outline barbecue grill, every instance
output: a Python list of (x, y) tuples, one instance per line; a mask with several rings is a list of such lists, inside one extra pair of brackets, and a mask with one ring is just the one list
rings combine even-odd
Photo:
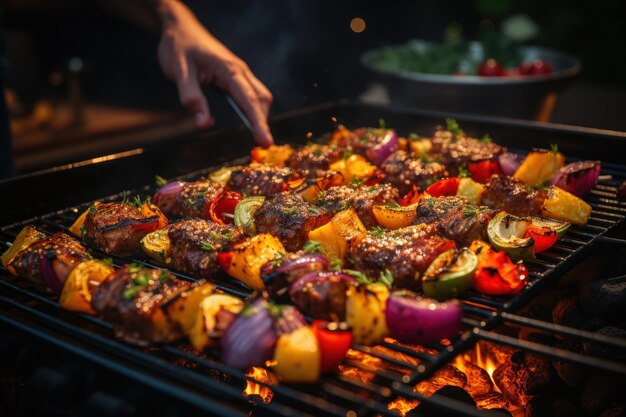
[[(381, 107), (341, 101), (277, 116), (271, 123), (275, 136), (291, 143), (305, 142), (309, 132), (318, 135), (333, 130), (339, 122), (350, 127), (376, 124), (380, 117), (400, 132), (428, 132), (447, 117), (454, 117), (470, 135), (488, 133), (512, 151), (556, 144), (569, 159), (599, 159), (603, 161), (602, 179), (586, 199), (594, 209), (587, 226), (573, 226), (553, 248), (527, 263), (530, 281), (521, 293), (512, 297), (494, 297), (470, 291), (462, 297), (464, 315), (462, 332), (456, 340), (443, 341), (421, 350), (387, 339), (378, 347), (354, 346), (338, 375), (324, 375), (316, 385), (272, 384), (256, 374), (248, 374), (221, 364), (217, 352), (211, 351), (200, 357), (185, 345), (163, 345), (144, 349), (113, 339), (111, 326), (99, 318), (62, 310), (55, 300), (30, 288), (24, 281), (0, 269), (0, 322), (163, 394), (194, 410), (217, 415), (272, 415), (395, 416), (387, 405), (399, 396), (463, 415), (496, 415), (454, 399), (419, 395), (413, 388), (479, 342), (485, 341), (626, 376), (626, 365), (616, 357), (580, 353), (513, 336), (507, 329), (523, 327), (530, 330), (579, 340), (626, 352), (626, 340), (532, 318), (519, 313), (520, 309), (587, 256), (599, 244), (624, 245), (626, 241), (619, 238), (626, 214), (626, 204), (618, 199), (618, 187), (626, 177), (626, 165), (621, 164), (621, 156), (626, 154), (626, 135), (622, 133), (506, 119), (475, 117)], [(65, 229), (95, 200), (116, 201), (129, 194), (151, 195), (155, 189), (151, 184), (156, 174), (188, 180), (205, 175), (223, 163), (242, 156), (251, 142), (245, 129), (240, 127), (206, 133), (184, 132), (169, 141), (76, 164), (0, 182), (2, 196), (0, 242), (8, 246), (24, 225), (31, 224), (50, 234)], [(224, 275), (216, 277), (219, 289), (239, 297), (247, 297), (249, 289)], [(257, 390), (271, 389), (271, 400), (243, 394), (244, 388), (255, 385)], [(116, 266), (131, 262), (151, 265), (148, 259), (112, 257)], [(181, 280), (194, 281), (193, 277), (174, 272)], [(97, 257), (109, 257), (91, 246)], [(354, 379), (353, 374), (368, 376)]]

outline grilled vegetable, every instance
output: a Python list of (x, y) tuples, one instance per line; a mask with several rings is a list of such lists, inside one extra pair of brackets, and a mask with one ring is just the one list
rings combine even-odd
[(73, 224), (69, 227), (69, 231), (76, 236), (81, 237), (84, 223), (87, 216), (92, 209), (93, 211), (92, 207), (97, 209), (97, 206), (101, 203), (98, 201), (96, 201), (77, 218)]
[(247, 197), (237, 203), (234, 212), (234, 221), (235, 225), (239, 226), (255, 234), (256, 230), (254, 223), (254, 213), (263, 203), (266, 197), (258, 196), (253, 197)]
[(274, 353), (274, 358), (275, 364), (272, 369), (283, 381), (295, 383), (312, 383), (318, 381), (321, 369), (321, 355), (319, 343), (313, 330), (307, 326), (303, 326), (291, 332), (281, 335), (278, 339)]
[(480, 205), (480, 201), (483, 193), (485, 189), (485, 187), (482, 183), (474, 181), (472, 178), (461, 178), (459, 181), (459, 185), (456, 194), (456, 196), (464, 197), (468, 200), (470, 204), (476, 205)]
[(326, 271), (317, 271), (306, 274), (292, 284), (289, 290), (290, 297), (293, 303), (302, 311), (307, 315), (315, 318), (333, 321), (344, 320), (346, 309), (346, 291), (355, 281), (353, 277), (342, 273)]
[(422, 195), (419, 190), (419, 186), (413, 185), (411, 191), (410, 191), (400, 200), (398, 204), (401, 206), (409, 206), (418, 203), (422, 197)]
[(345, 323), (326, 322), (321, 320), (316, 320), (310, 325), (316, 336), (321, 353), (321, 372), (332, 372), (336, 370), (341, 362), (345, 357), (352, 344), (352, 332)]
[(234, 212), (237, 205), (242, 199), (242, 196), (238, 193), (230, 191), (225, 191), (212, 200), (209, 206), (209, 217), (215, 222), (219, 224), (232, 224), (234, 220)]
[(513, 263), (509, 257), (503, 252), (496, 252), (485, 242), (477, 240), (472, 243), (469, 249), (477, 255), (478, 261), (478, 267), (474, 276), (473, 285), (476, 290), (485, 294), (494, 295), (510, 295), (517, 294), (525, 285), (528, 274), (526, 267), (521, 263)]
[(175, 181), (167, 184), (162, 187), (158, 189), (152, 198), (152, 202), (160, 208), (164, 212), (170, 214), (177, 203), (177, 198), (181, 193), (183, 186), (187, 183), (179, 181)]
[(544, 202), (541, 214), (546, 217), (553, 219), (572, 223), (582, 225), (586, 224), (591, 214), (592, 207), (581, 199), (556, 186), (551, 186), (548, 190), (548, 196)]
[(258, 146), (253, 148), (251, 151), (251, 155), (252, 161), (269, 165), (283, 167), (291, 155), (295, 151), (290, 145), (271, 145), (267, 148), (263, 148)]
[(524, 238), (532, 238), (533, 244), (534, 253), (539, 253), (544, 251), (552, 247), (556, 242), (558, 238), (557, 233), (553, 230), (549, 228), (545, 227), (537, 227), (531, 224), (527, 229), (524, 234)]
[(226, 166), (228, 167), (223, 167), (217, 170), (212, 172), (208, 175), (208, 179), (213, 182), (223, 185), (227, 184), (230, 178), (233, 171), (241, 170), (242, 166)]
[(242, 309), (244, 305), (243, 301), (235, 297), (224, 294), (211, 294), (202, 299), (199, 304), (195, 315), (193, 325), (186, 333), (193, 347), (198, 350), (202, 350), (219, 345), (219, 340), (223, 333), (229, 326)]
[(367, 231), (360, 220), (354, 208), (350, 207), (349, 209), (339, 212), (332, 218), (330, 222), (320, 227), (309, 232), (308, 239), (321, 243), (323, 248), (323, 253), (330, 259), (343, 259), (349, 248), (356, 246), (367, 235)]
[(188, 335), (191, 329), (194, 325), (201, 301), (215, 292), (215, 285), (202, 280), (194, 283), (187, 289), (181, 293), (178, 297), (163, 308), (170, 319), (179, 326), (184, 333)]
[(579, 161), (567, 165), (561, 168), (552, 179), (551, 184), (557, 186), (570, 193), (578, 197), (584, 197), (597, 183), (601, 169), (601, 165), (600, 161)]
[(315, 203), (317, 200), (320, 192), (334, 186), (339, 186), (344, 184), (345, 180), (343, 175), (338, 172), (331, 172), (321, 177), (311, 180), (301, 179), (293, 181), (293, 187), (295, 187), (295, 192), (301, 195), (308, 203)]
[(399, 229), (411, 225), (416, 217), (416, 204), (407, 206), (395, 205), (377, 205), (373, 207), (372, 211), (379, 225), (387, 229), (392, 230)]
[(503, 175), (510, 176), (514, 174), (520, 166), (519, 155), (512, 153), (508, 152), (504, 152), (498, 156), (497, 160), (498, 160), (499, 167)]
[(553, 230), (557, 235), (559, 237), (563, 236), (567, 231), (571, 225), (571, 223), (560, 221), (538, 216), (531, 216), (532, 226), (539, 228), (547, 228)]
[(529, 217), (524, 218), (511, 215), (504, 212), (500, 212), (488, 223), (487, 232), (490, 243), (496, 248), (507, 253), (511, 258), (516, 260), (523, 259), (534, 259), (534, 239), (531, 237), (524, 237), (527, 230), (532, 224)]
[(472, 286), (473, 277), (477, 267), (478, 261), (476, 255), (467, 249), (451, 249), (439, 255), (431, 264), (424, 274), (422, 281), (422, 288), (425, 295), (439, 300), (443, 300), (459, 296)]
[(353, 154), (346, 159), (342, 159), (329, 165), (330, 170), (338, 171), (343, 177), (343, 184), (346, 185), (350, 184), (353, 179), (363, 179), (371, 177), (376, 172), (376, 166), (373, 165), (367, 162), (365, 158), (357, 154)]
[(275, 299), (282, 297), (288, 293), (290, 285), (294, 283), (307, 274), (314, 271), (322, 271), (327, 269), (329, 265), (328, 259), (319, 253), (297, 253), (284, 256), (280, 255), (278, 258), (267, 263), (261, 268), (262, 279), (270, 294)]
[(166, 265), (171, 262), (170, 255), (170, 240), (168, 236), (168, 229), (167, 227), (147, 234), (147, 235), (142, 238), (140, 242), (142, 248), (147, 255), (159, 263)]
[(92, 293), (95, 288), (106, 279), (115, 272), (114, 268), (100, 261), (90, 260), (81, 263), (76, 266), (69, 275), (63, 287), (59, 300), (61, 307), (67, 310), (81, 312), (89, 314), (96, 314), (91, 305)]
[(432, 143), (430, 139), (418, 139), (416, 140), (410, 140), (409, 145), (410, 151), (418, 157), (426, 157), (432, 148)]
[(451, 177), (442, 179), (432, 184), (425, 189), (426, 193), (433, 197), (452, 196), (456, 196), (459, 186), (460, 182), (460, 178), (455, 177)]
[(373, 162), (376, 166), (380, 166), (385, 159), (394, 152), (398, 150), (398, 135), (392, 130), (381, 130), (382, 136), (374, 145), (367, 149), (366, 154), (369, 160)]
[(543, 184), (551, 179), (563, 165), (565, 158), (561, 153), (542, 149), (535, 149), (528, 154), (515, 173), (513, 177), (529, 185), (535, 186)]
[[(156, 205), (149, 202), (144, 202), (139, 208), (141, 213), (145, 218), (149, 218), (156, 217), (157, 219), (157, 229), (162, 229), (168, 225), (168, 220), (158, 207)], [(97, 209), (97, 205), (93, 206)]]
[(502, 173), (500, 166), (497, 160), (483, 160), (481, 161), (472, 161), (468, 162), (468, 170), (470, 174), (471, 179), (479, 183), (484, 184), (488, 182), (492, 175), (501, 175)]
[(223, 269), (231, 276), (241, 281), (253, 289), (262, 289), (265, 287), (261, 277), (261, 267), (268, 262), (274, 260), (279, 256), (284, 255), (286, 251), (280, 241), (272, 235), (267, 233), (262, 233), (249, 238), (235, 245), (229, 255), (221, 254), (218, 257)]
[(456, 300), (439, 303), (435, 300), (421, 297), (413, 292), (404, 290), (391, 293), (388, 298), (385, 315), (389, 328), (389, 335), (401, 343), (416, 344), (426, 344), (436, 342), (442, 339), (451, 339), (458, 335), (461, 323), (462, 311), (460, 303)]
[(19, 252), (29, 246), (33, 243), (46, 237), (46, 235), (39, 231), (34, 227), (30, 225), (27, 225), (19, 232), (12, 244), (2, 255), (0, 258), (3, 266), (8, 268), (12, 274), (17, 275), (14, 269), (9, 267), (10, 264)]
[(385, 314), (387, 300), (389, 296), (389, 291), (387, 287), (381, 284), (371, 284), (354, 287), (349, 287), (347, 293), (346, 316), (346, 321), (353, 330), (353, 338), (355, 343), (369, 345), (376, 344), (389, 334), (389, 330), (386, 323)]

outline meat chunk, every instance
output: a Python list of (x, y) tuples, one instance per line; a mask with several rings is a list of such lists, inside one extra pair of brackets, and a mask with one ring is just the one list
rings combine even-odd
[(466, 166), (468, 162), (493, 159), (507, 150), (505, 148), (489, 141), (484, 141), (469, 137), (461, 134), (455, 135), (448, 131), (438, 131), (432, 140), (432, 148), (430, 153), (441, 161), (448, 169), (451, 175), (457, 175), (460, 167)]
[(159, 228), (160, 224), (159, 210), (154, 205), (155, 213), (146, 216), (137, 208), (131, 204), (121, 203), (106, 203), (91, 207), (85, 219), (83, 237), (86, 242), (97, 247), (107, 253), (120, 256), (126, 256), (141, 253), (140, 241), (146, 234)]
[(292, 168), (299, 171), (304, 175), (310, 177), (321, 177), (329, 168), (330, 164), (342, 158), (343, 150), (336, 147), (332, 147), (327, 145), (314, 144), (310, 144), (299, 149), (294, 152), (287, 161), (287, 165)]
[(176, 196), (175, 203), (171, 211), (165, 214), (180, 217), (208, 218), (208, 204), (226, 189), (223, 185), (206, 180), (182, 184), (180, 193)]
[(320, 192), (317, 202), (318, 206), (322, 207), (332, 213), (340, 211), (352, 206), (366, 228), (370, 228), (377, 225), (376, 219), (371, 209), (376, 205), (381, 205), (389, 203), (398, 199), (399, 193), (397, 189), (389, 184), (380, 184), (372, 186), (361, 186), (357, 187), (343, 186), (332, 187), (325, 191)]
[(223, 225), (210, 221), (198, 219), (193, 220), (185, 220), (172, 224), (168, 228), (168, 236), (170, 240), (170, 255), (173, 267), (197, 278), (211, 278), (220, 268), (217, 259), (217, 254), (223, 249), (244, 237), (243, 231), (232, 225)]
[(308, 232), (328, 222), (332, 216), (324, 209), (310, 204), (299, 194), (284, 192), (267, 197), (262, 206), (258, 208), (254, 215), (254, 220), (256, 228), (259, 233), (270, 233), (280, 239), (286, 250), (294, 252), (300, 249), (308, 239)]
[(397, 188), (402, 196), (411, 190), (413, 184), (423, 189), (432, 182), (440, 178), (448, 175), (445, 166), (437, 162), (425, 162), (424, 160), (414, 157), (410, 154), (401, 150), (390, 155), (383, 163), (381, 168), (385, 175), (383, 182), (389, 183)]
[[(72, 270), (81, 262), (91, 259), (91, 255), (86, 250), (79, 242), (65, 233), (60, 232), (37, 241), (36, 241), (18, 253), (8, 266), (11, 271), (27, 279), (39, 289), (43, 290), (47, 290), (49, 285), (43, 278), (42, 273), (42, 263), (49, 262), (59, 282), (59, 289), (60, 289)], [(43, 258), (47, 258), (44, 262)]]
[(547, 197), (547, 191), (534, 188), (526, 185), (520, 181), (508, 176), (494, 176), (486, 185), (485, 190), (481, 197), (481, 204), (493, 209), (502, 210), (514, 215), (520, 216), (524, 216), (541, 213), (542, 206)]
[(245, 196), (266, 196), (278, 193), (286, 189), (289, 180), (293, 173), (293, 169), (273, 166), (256, 163), (252, 163), (244, 168), (232, 172), (229, 180), (227, 186), (230, 190), (235, 191)]
[(180, 293), (189, 288), (190, 283), (177, 279), (170, 273), (164, 270), (145, 268), (139, 265), (131, 264), (119, 270), (106, 281), (96, 288), (92, 297), (92, 308), (113, 325), (116, 336), (135, 344), (145, 345), (151, 342), (167, 342), (175, 340), (181, 337), (182, 333), (178, 326), (170, 319), (167, 313), (167, 308)]
[(482, 206), (480, 207), (469, 204), (466, 199), (459, 197), (441, 197), (439, 198), (430, 198), (422, 199), (418, 205), (416, 218), (413, 223), (416, 224), (433, 224), (437, 225), (439, 233), (443, 236), (455, 240), (460, 246), (469, 246), (474, 239), (488, 240), (487, 233), (487, 227), (489, 222), (498, 211)]
[(414, 290), (420, 289), (420, 277), (436, 257), (443, 252), (456, 247), (454, 241), (447, 239), (436, 234), (438, 226), (427, 224), (419, 224), (388, 232), (379, 237), (368, 235), (351, 251), (350, 255), (354, 268), (363, 272), (373, 278), (378, 277), (380, 272), (387, 269), (393, 274), (395, 287)]
[(330, 146), (334, 146), (343, 151), (349, 151), (358, 155), (367, 156), (367, 151), (386, 140), (388, 135), (392, 135), (396, 133), (391, 129), (364, 127), (358, 128), (351, 131), (343, 127), (341, 127), (333, 133), (329, 141)]

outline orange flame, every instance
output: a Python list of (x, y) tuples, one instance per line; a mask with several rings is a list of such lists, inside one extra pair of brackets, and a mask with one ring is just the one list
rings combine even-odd
[[(243, 392), (244, 395), (248, 397), (259, 398), (265, 403), (271, 402), (274, 392), (269, 388), (251, 380), (247, 380), (247, 385)], [(263, 368), (257, 367), (252, 367), (246, 372), (246, 376), (250, 377), (259, 382), (270, 384), (270, 385), (278, 383), (278, 379), (274, 374)]]
[(419, 405), (419, 400), (413, 400), (407, 399), (403, 397), (398, 397), (386, 405), (389, 410), (396, 413), (403, 417), (410, 411)]

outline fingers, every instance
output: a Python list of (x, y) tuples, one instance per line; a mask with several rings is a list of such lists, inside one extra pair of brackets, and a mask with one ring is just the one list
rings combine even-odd
[(271, 93), (261, 81), (260, 82), (252, 72), (248, 70), (244, 74), (256, 93), (263, 110), (266, 118), (268, 117), (271, 105), (273, 101), (273, 97)]
[(252, 132), (255, 139), (261, 146), (267, 147), (274, 143), (267, 121), (267, 117), (269, 110), (269, 104), (265, 104), (261, 99), (250, 82), (244, 74), (237, 73), (230, 80), (228, 90), (232, 97), (242, 110), (250, 122), (253, 128)]
[(187, 59), (182, 59), (180, 63), (180, 71), (177, 75), (176, 80), (180, 101), (182, 105), (194, 115), (194, 122), (198, 128), (206, 129), (213, 125), (214, 121), (210, 113), (207, 101), (202, 91), (200, 82), (195, 66), (189, 65)]

